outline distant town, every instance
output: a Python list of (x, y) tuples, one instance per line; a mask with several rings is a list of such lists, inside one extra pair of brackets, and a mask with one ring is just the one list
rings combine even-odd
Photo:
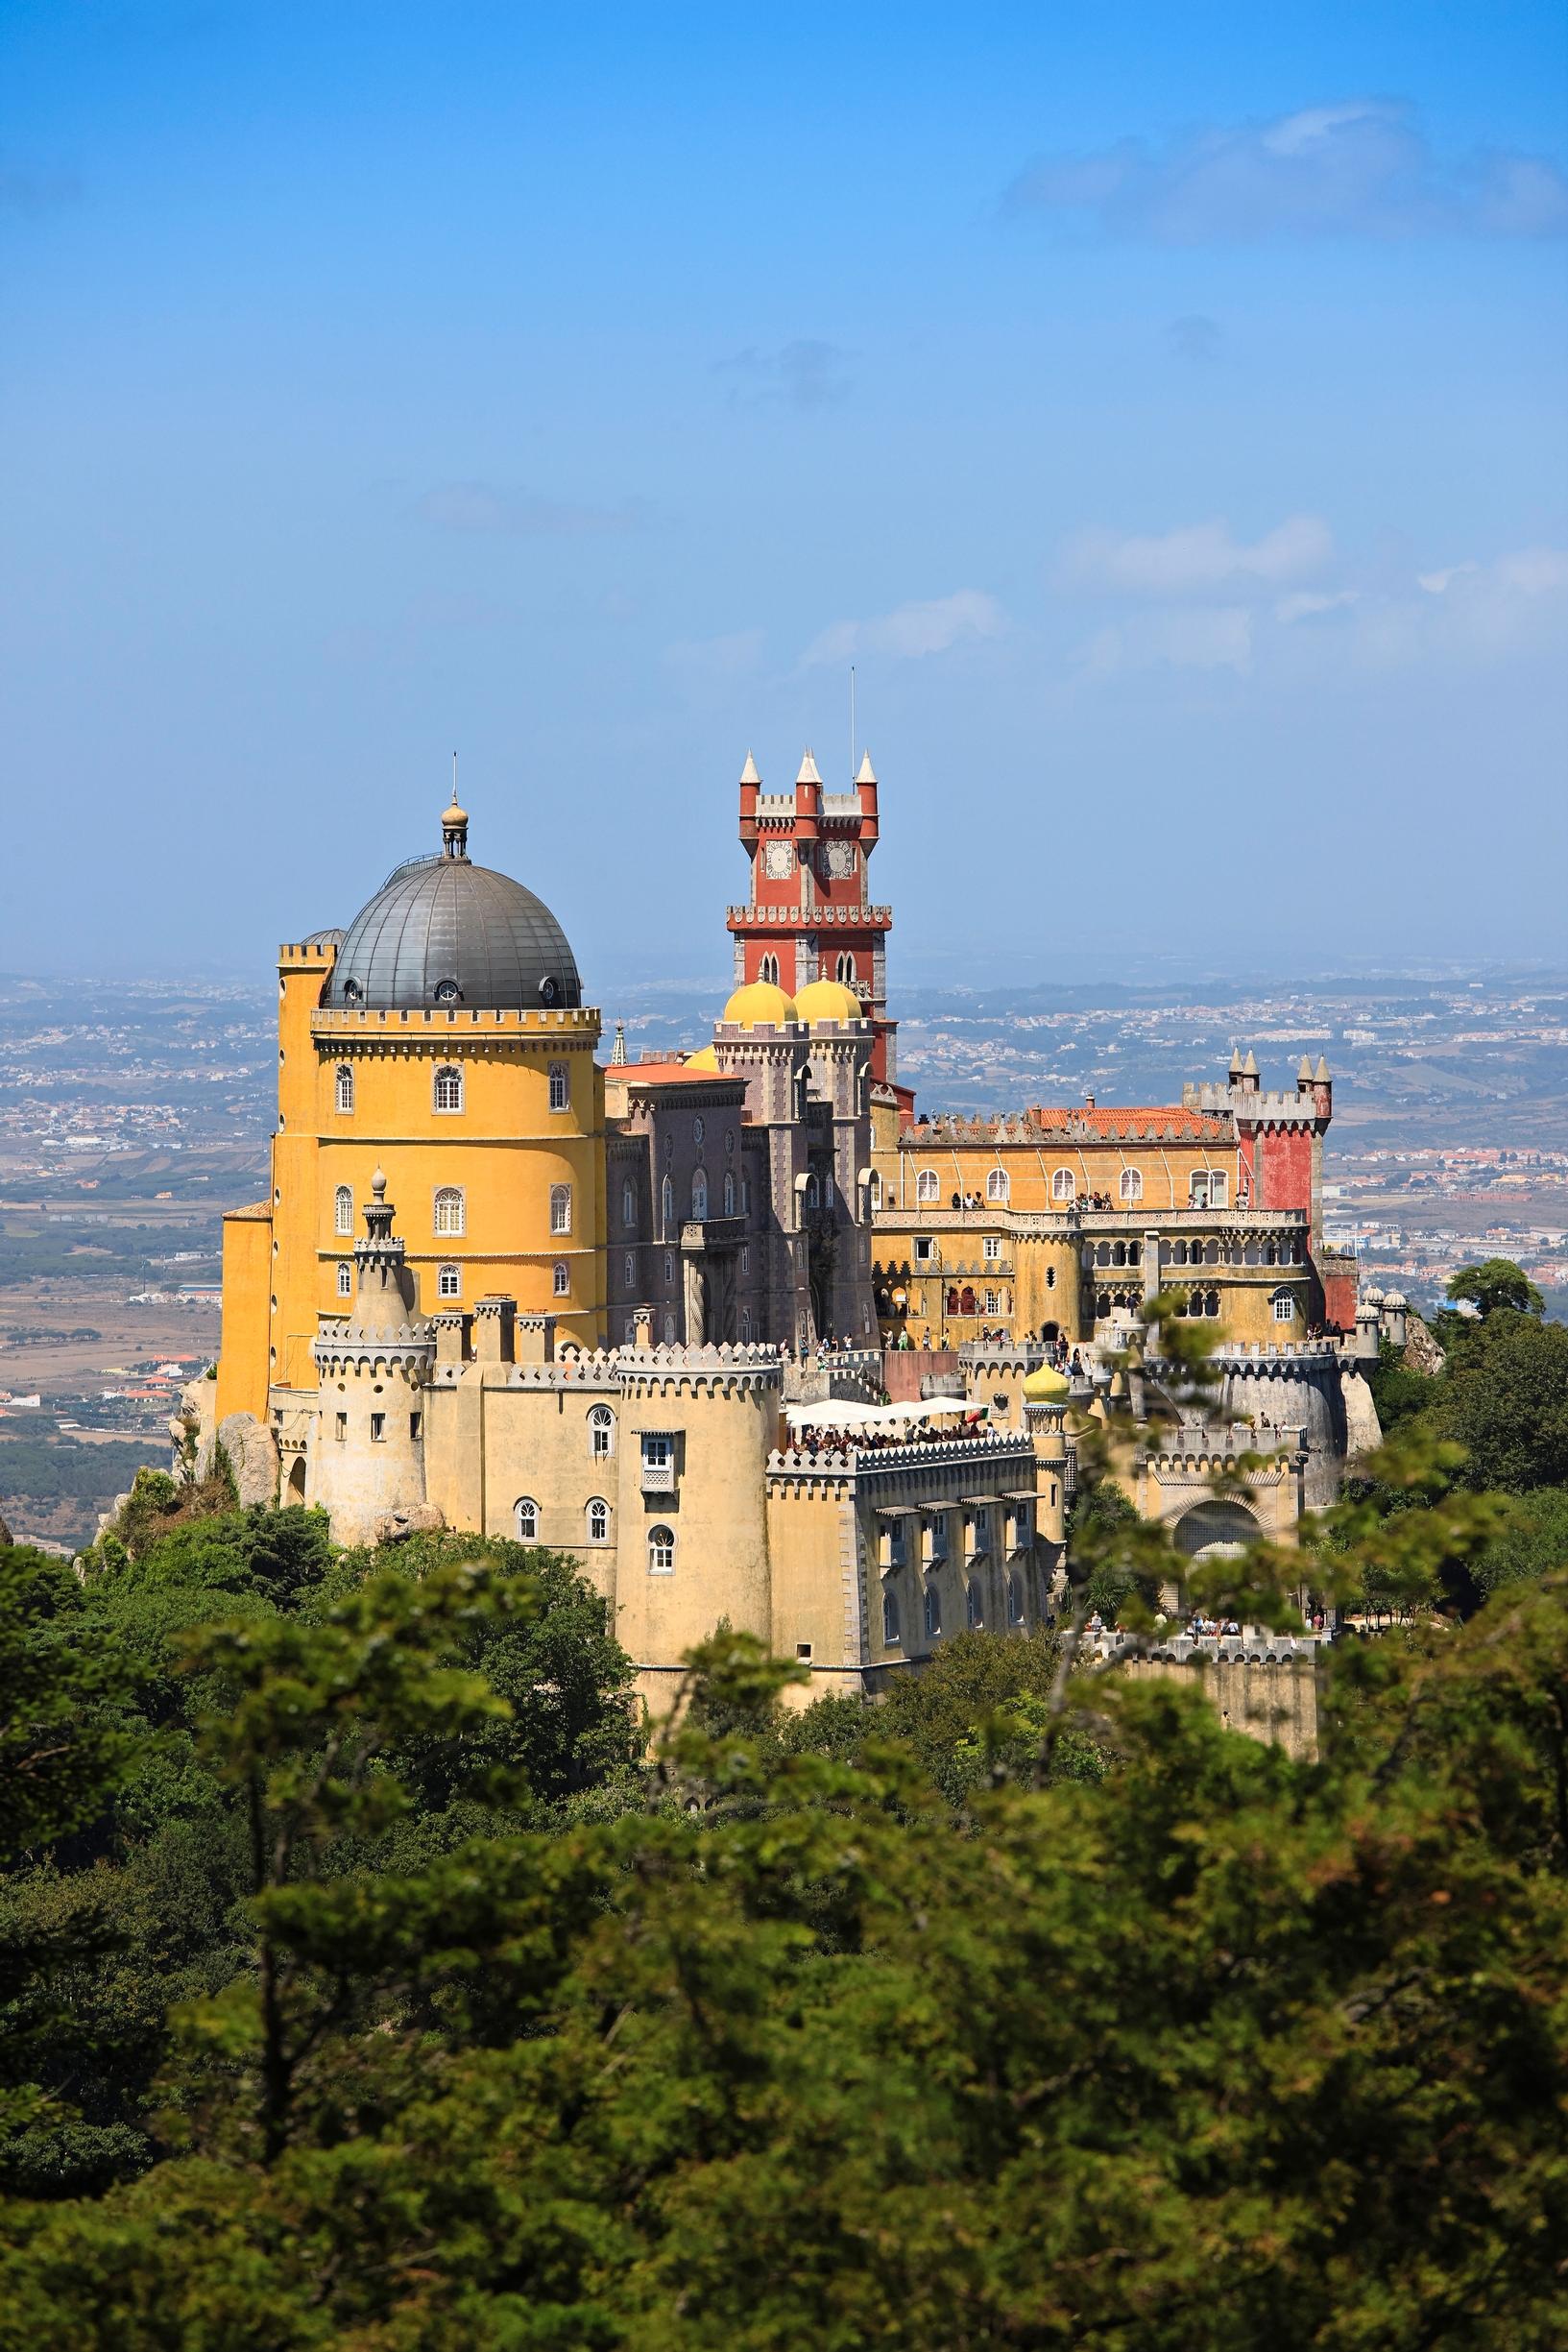
[[(253, 984), (0, 979), (0, 1509), (16, 1533), (72, 1548), (141, 1461), (163, 1461), (178, 1390), (212, 1359), (219, 1331), (220, 1214), (264, 1188), (276, 1081), (275, 1005)], [(894, 983), (901, 1076), (917, 1086), (923, 1106), (977, 1113), (1028, 1103), (1073, 1103), (1088, 1093), (1128, 1103), (1177, 1099), (1183, 1080), (1219, 1074), (1237, 1043), (1278, 1064), (1325, 1054), (1336, 1080), (1324, 1185), (1327, 1238), (1356, 1250), (1368, 1276), (1431, 1306), (1459, 1264), (1493, 1253), (1518, 1259), (1560, 1316), (1568, 1299), (1568, 974), (1441, 971), (1275, 986), (1072, 982), (1008, 989)], [(632, 1053), (698, 1042), (724, 999), (727, 979), (715, 972), (710, 985), (669, 982), (596, 991), (608, 1031), (623, 1020)]]

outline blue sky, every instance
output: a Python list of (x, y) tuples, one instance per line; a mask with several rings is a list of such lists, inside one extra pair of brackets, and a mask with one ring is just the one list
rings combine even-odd
[(478, 856), (526, 879), (567, 922), (589, 983), (723, 968), (722, 909), (741, 885), (733, 787), (748, 746), (779, 785), (810, 742), (831, 781), (848, 764), (848, 664), (884, 797), (877, 892), (896, 904), (895, 953), (992, 983), (1045, 958), (1099, 976), (1143, 946), (1302, 970), (1356, 957), (1561, 955), (1568, 627), (1568, 36), (1557, 5), (1122, 6), (814, 9), (24, 5), (0, 12), (1, 758), (8, 784), (1, 969), (263, 968), (277, 939), (348, 917), (398, 857), (430, 845), (456, 747)]

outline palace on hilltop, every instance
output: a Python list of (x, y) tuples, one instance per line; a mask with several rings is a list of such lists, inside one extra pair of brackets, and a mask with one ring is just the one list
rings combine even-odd
[[(769, 793), (749, 757), (738, 788), (748, 895), (728, 912), (736, 985), (709, 1039), (692, 1051), (630, 1060), (619, 1030), (607, 1058), (569, 942), (546, 906), (521, 884), (471, 861), (465, 810), (444, 811), (440, 849), (398, 865), (350, 924), (279, 950), (278, 1103), (268, 1198), (226, 1217), (222, 1350), (215, 1380), (190, 1392), (243, 1492), (323, 1506), (345, 1542), (443, 1524), (569, 1550), (605, 1593), (652, 1701), (673, 1686), (684, 1651), (724, 1617), (810, 1665), (814, 1688), (876, 1688), (963, 1626), (1027, 1627), (1051, 1617), (1075, 1472), (1075, 1414), (1140, 1428), (1127, 1489), (1192, 1553), (1263, 1530), (1287, 1538), (1377, 1429), (1363, 1368), (1377, 1346), (1377, 1316), (1358, 1306), (1354, 1262), (1326, 1249), (1320, 1227), (1322, 1149), (1334, 1101), (1327, 1064), (1302, 1060), (1292, 1087), (1266, 1088), (1250, 1053), (1166, 1105), (1036, 1105), (989, 1119), (929, 1116), (899, 1079), (886, 960), (892, 910), (870, 897), (880, 788), (868, 757), (844, 791), (829, 789), (808, 751), (790, 790)], [(1170, 1293), (1212, 1335), (1218, 1388), (1198, 1418), (1161, 1414), (1161, 1366), (1146, 1353), (1147, 1302)], [(1240, 1499), (1214, 1500), (1213, 1474), (1242, 1459)]]

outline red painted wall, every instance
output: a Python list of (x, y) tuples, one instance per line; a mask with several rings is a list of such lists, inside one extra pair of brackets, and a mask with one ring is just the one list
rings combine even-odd
[(1291, 1128), (1261, 1131), (1257, 1138), (1258, 1167), (1253, 1205), (1266, 1209), (1298, 1209), (1311, 1214), (1312, 1200), (1313, 1135), (1309, 1128)]
[(910, 1350), (883, 1349), (883, 1380), (891, 1402), (920, 1402), (923, 1381), (934, 1373), (954, 1374), (960, 1370), (956, 1350), (914, 1348)]

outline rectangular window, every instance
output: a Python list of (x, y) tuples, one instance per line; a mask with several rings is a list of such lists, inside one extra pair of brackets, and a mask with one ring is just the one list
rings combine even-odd
[(1202, 1208), (1209, 1206), (1209, 1179), (1207, 1174), (1202, 1172), (1194, 1172), (1190, 1175), (1189, 1193), (1189, 1206)]
[(905, 1523), (901, 1518), (890, 1521), (888, 1532), (888, 1564), (895, 1568), (901, 1568), (905, 1564), (906, 1547)]
[(640, 1440), (641, 1485), (644, 1491), (667, 1491), (673, 1490), (675, 1483), (675, 1447), (673, 1436), (662, 1433), (643, 1432)]
[(1281, 1294), (1273, 1299), (1273, 1317), (1276, 1322), (1292, 1322), (1296, 1317), (1293, 1298), (1289, 1294)]
[(984, 1261), (992, 1263), (1000, 1262), (1001, 1255), (1001, 1241), (1000, 1236), (985, 1236), (982, 1242), (982, 1254)]
[(934, 1257), (934, 1243), (930, 1236), (915, 1236), (914, 1255), (916, 1264), (930, 1264)]
[(446, 1264), (440, 1268), (438, 1273), (438, 1296), (443, 1298), (457, 1298), (461, 1294), (461, 1280), (460, 1270), (456, 1265)]
[(548, 1105), (551, 1112), (561, 1112), (569, 1108), (569, 1080), (567, 1066), (559, 1063), (550, 1065), (548, 1079)]
[(373, 1442), (384, 1442), (386, 1417), (383, 1411), (370, 1415), (370, 1435)]
[(987, 1289), (984, 1295), (985, 1303), (984, 1312), (988, 1315), (994, 1315), (1000, 1312), (1000, 1295), (995, 1289)]
[(411, 1441), (416, 1443), (420, 1442), (422, 1432), (422, 1415), (416, 1412), (410, 1415), (410, 1435)]
[(338, 1443), (346, 1443), (348, 1428), (348, 1416), (346, 1412), (338, 1411), (335, 1417), (335, 1438)]
[(1214, 1208), (1223, 1208), (1227, 1205), (1228, 1190), (1228, 1176), (1220, 1172), (1212, 1172), (1210, 1177), (1210, 1191), (1209, 1205)]

